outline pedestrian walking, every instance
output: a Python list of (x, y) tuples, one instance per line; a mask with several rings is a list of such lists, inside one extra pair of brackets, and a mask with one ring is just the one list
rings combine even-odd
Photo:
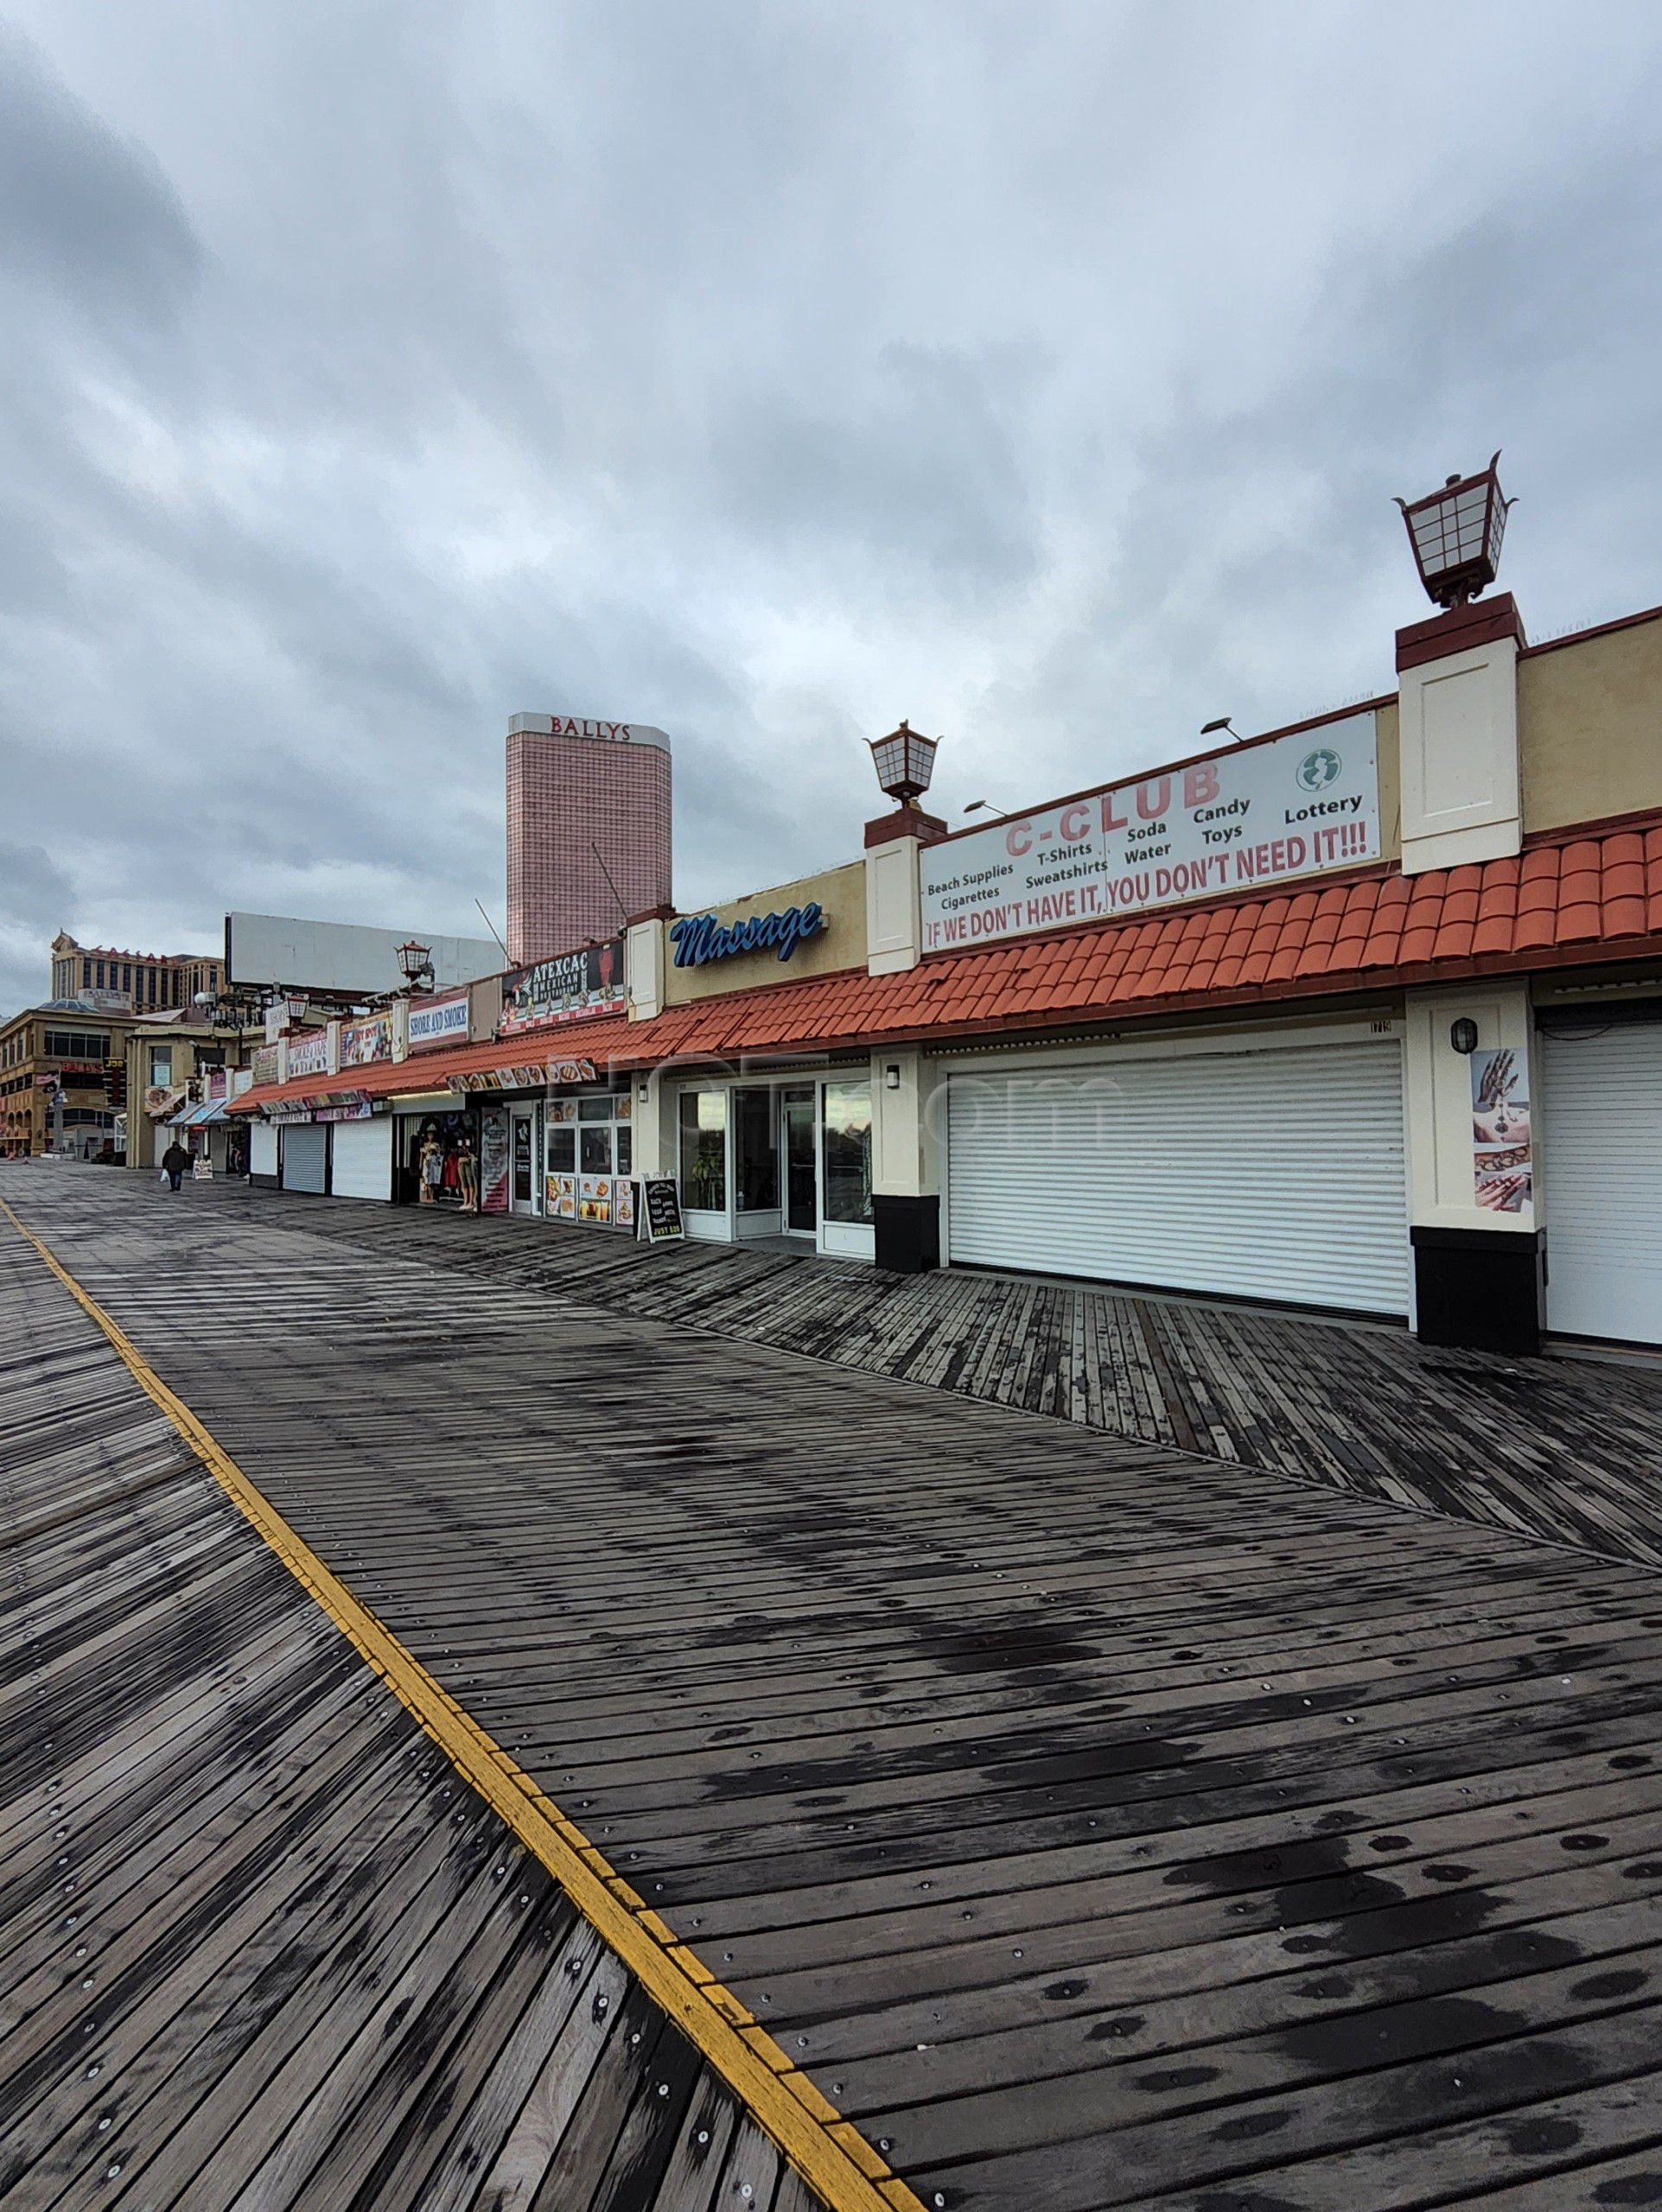
[(163, 1155), (161, 1165), (167, 1178), (170, 1192), (176, 1193), (180, 1191), (184, 1172), (190, 1164), (190, 1154), (175, 1140), (171, 1143)]

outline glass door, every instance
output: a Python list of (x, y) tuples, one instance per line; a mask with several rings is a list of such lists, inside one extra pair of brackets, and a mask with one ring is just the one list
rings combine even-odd
[(820, 1085), (822, 1211), (819, 1241), (823, 1251), (869, 1260), (875, 1257), (872, 1197), (872, 1106), (869, 1078), (825, 1081)]
[(678, 1099), (678, 1158), (681, 1199), (685, 1230), (690, 1236), (729, 1240), (732, 1236), (729, 1165), (729, 1093), (724, 1090), (684, 1091)]
[(535, 1105), (511, 1109), (510, 1160), (510, 1210), (518, 1214), (536, 1214), (541, 1212), (538, 1169), (538, 1109)]
[(787, 1233), (813, 1236), (818, 1227), (815, 1096), (812, 1089), (781, 1093), (781, 1112), (786, 1192), (785, 1229)]

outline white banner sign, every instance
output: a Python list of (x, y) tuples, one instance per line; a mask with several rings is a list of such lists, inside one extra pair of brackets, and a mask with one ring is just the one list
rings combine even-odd
[(292, 1034), (288, 1042), (288, 1073), (290, 1077), (328, 1072), (328, 1043), (327, 1032), (322, 1029)]
[(920, 855), (924, 951), (949, 950), (1258, 887), (1376, 861), (1381, 856), (1375, 716), (1372, 712), (1218, 756), (923, 849)]
[(411, 1001), (409, 1018), (409, 1042), (411, 1049), (422, 1048), (443, 1042), (466, 1039), (469, 1024), (468, 996), (466, 991), (448, 999)]

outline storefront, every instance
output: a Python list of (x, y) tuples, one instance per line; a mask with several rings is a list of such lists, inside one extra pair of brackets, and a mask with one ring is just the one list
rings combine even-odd
[(763, 1082), (705, 1078), (679, 1086), (674, 1105), (676, 1162), (687, 1236), (714, 1241), (748, 1241), (785, 1236), (825, 1253), (869, 1260), (874, 1256), (872, 1185), (872, 1090), (868, 1063), (861, 1062), (839, 1071), (783, 1073)]
[(556, 1085), (543, 1102), (544, 1154), (544, 1211), (549, 1218), (633, 1231), (635, 1222), (635, 1187), (634, 1180), (634, 1092), (627, 1077), (613, 1084), (602, 1077), (596, 1084)]
[(473, 1109), (448, 1092), (430, 1095), (419, 1102), (398, 1099), (395, 1114), (391, 1117), (394, 1202), (436, 1205), (451, 1211), (461, 1211), (468, 1203), (466, 1160), (478, 1160), (479, 1136)]
[(1563, 1335), (1662, 1344), (1662, 996), (1625, 1006), (1543, 1011), (1538, 1033), (1541, 1066), (1544, 1187), (1551, 1205), (1552, 1233), (1546, 1300), (1548, 1326)]
[(278, 1168), (279, 1187), (285, 1192), (325, 1196), (328, 1190), (328, 1125), (313, 1122), (309, 1113), (305, 1117), (285, 1120), (279, 1125)]
[(1229, 1040), (1172, 1038), (1105, 1048), (971, 1056), (946, 1064), (943, 1124), (944, 1256), (949, 1262), (1395, 1317), (1409, 1312), (1410, 1283), (1402, 1045), (1390, 1020), (1332, 1025), (1325, 1035), (1296, 1028)]
[(331, 1196), (385, 1201), (392, 1196), (393, 1119), (389, 1114), (376, 1114), (366, 1101), (354, 1107), (322, 1109), (332, 1117), (326, 1123), (329, 1133)]

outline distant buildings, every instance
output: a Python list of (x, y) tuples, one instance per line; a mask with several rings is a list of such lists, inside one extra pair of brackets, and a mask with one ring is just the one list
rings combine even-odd
[(627, 919), (668, 905), (671, 896), (672, 769), (669, 738), (656, 728), (557, 715), (521, 714), (511, 718), (507, 738), (507, 946), (511, 964), (530, 963), (615, 936)]
[(144, 1014), (188, 1007), (201, 992), (219, 993), (224, 965), (220, 957), (188, 954), (166, 955), (99, 946), (83, 946), (67, 932), (60, 932), (51, 946), (51, 997), (54, 1000), (80, 999), (108, 1011)]

